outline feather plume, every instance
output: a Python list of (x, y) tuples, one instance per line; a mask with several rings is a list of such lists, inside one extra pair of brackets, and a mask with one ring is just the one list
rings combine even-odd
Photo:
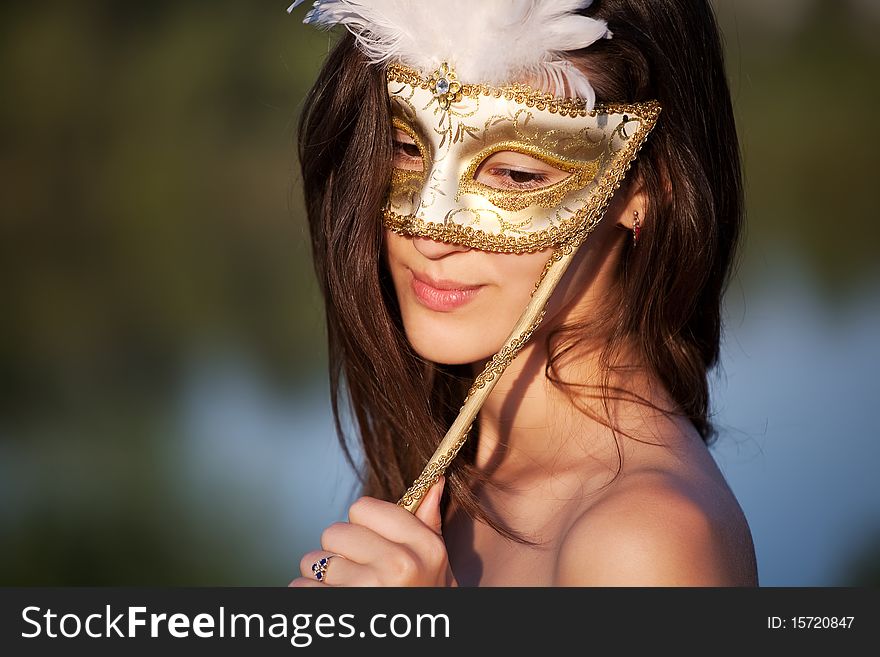
[[(605, 21), (583, 16), (575, 13), (591, 5), (592, 0), (341, 0), (316, 0), (303, 22), (328, 28), (341, 23), (356, 37), (358, 45), (372, 64), (398, 61), (429, 74), (443, 62), (448, 62), (462, 82), (500, 85), (512, 82), (528, 82), (558, 96), (580, 97), (592, 108), (595, 94), (586, 76), (565, 58), (566, 52), (585, 48), (599, 39), (612, 37)], [(288, 9), (288, 13), (301, 4), (303, 0), (297, 0)]]

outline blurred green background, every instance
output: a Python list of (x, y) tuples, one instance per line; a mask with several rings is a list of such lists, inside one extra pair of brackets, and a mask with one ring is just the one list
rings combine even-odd
[[(311, 268), (294, 145), (297, 113), (330, 43), (328, 36), (285, 14), (286, 3), (192, 0), (139, 3), (84, 0), (75, 2), (4, 3), (0, 9), (0, 272), (0, 584), (283, 585), (297, 573), (300, 554), (316, 546), (321, 528), (339, 517), (353, 497), (354, 481), (336, 446), (328, 406), (323, 315)], [(746, 166), (748, 225), (741, 266), (728, 295), (724, 364), (714, 381), (716, 419), (723, 432), (714, 451), (752, 523), (763, 585), (880, 584), (880, 488), (873, 473), (880, 459), (876, 374), (880, 361), (880, 276), (876, 195), (879, 134), (870, 127), (879, 96), (880, 4), (873, 0), (717, 1)]]

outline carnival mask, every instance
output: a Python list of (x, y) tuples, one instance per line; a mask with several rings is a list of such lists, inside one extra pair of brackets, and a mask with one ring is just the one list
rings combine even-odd
[[(388, 66), (387, 77), (396, 147), (390, 191), (384, 211), (384, 226), (400, 234), (425, 237), (488, 251), (522, 253), (557, 246), (593, 228), (656, 121), (660, 106), (656, 103), (598, 105), (589, 111), (580, 99), (561, 99), (521, 84), (493, 87), (482, 84), (461, 84), (448, 66), (443, 65), (428, 78), (398, 63)], [(520, 163), (513, 168), (487, 169), (501, 154)], [(527, 166), (537, 160), (538, 168)]]

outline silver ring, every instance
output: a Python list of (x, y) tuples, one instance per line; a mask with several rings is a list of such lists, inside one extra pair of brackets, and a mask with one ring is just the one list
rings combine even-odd
[(325, 577), (326, 570), (330, 560), (334, 555), (329, 555), (321, 559), (312, 564), (312, 569), (315, 579), (321, 582)]

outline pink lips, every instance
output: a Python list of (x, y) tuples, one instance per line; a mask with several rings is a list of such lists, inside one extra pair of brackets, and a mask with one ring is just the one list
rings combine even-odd
[(412, 275), (411, 286), (415, 295), (420, 302), (429, 309), (441, 312), (447, 312), (460, 307), (472, 300), (483, 286), (482, 285), (470, 286), (454, 281), (446, 280), (434, 280), (424, 275), (418, 275), (411, 271)]

